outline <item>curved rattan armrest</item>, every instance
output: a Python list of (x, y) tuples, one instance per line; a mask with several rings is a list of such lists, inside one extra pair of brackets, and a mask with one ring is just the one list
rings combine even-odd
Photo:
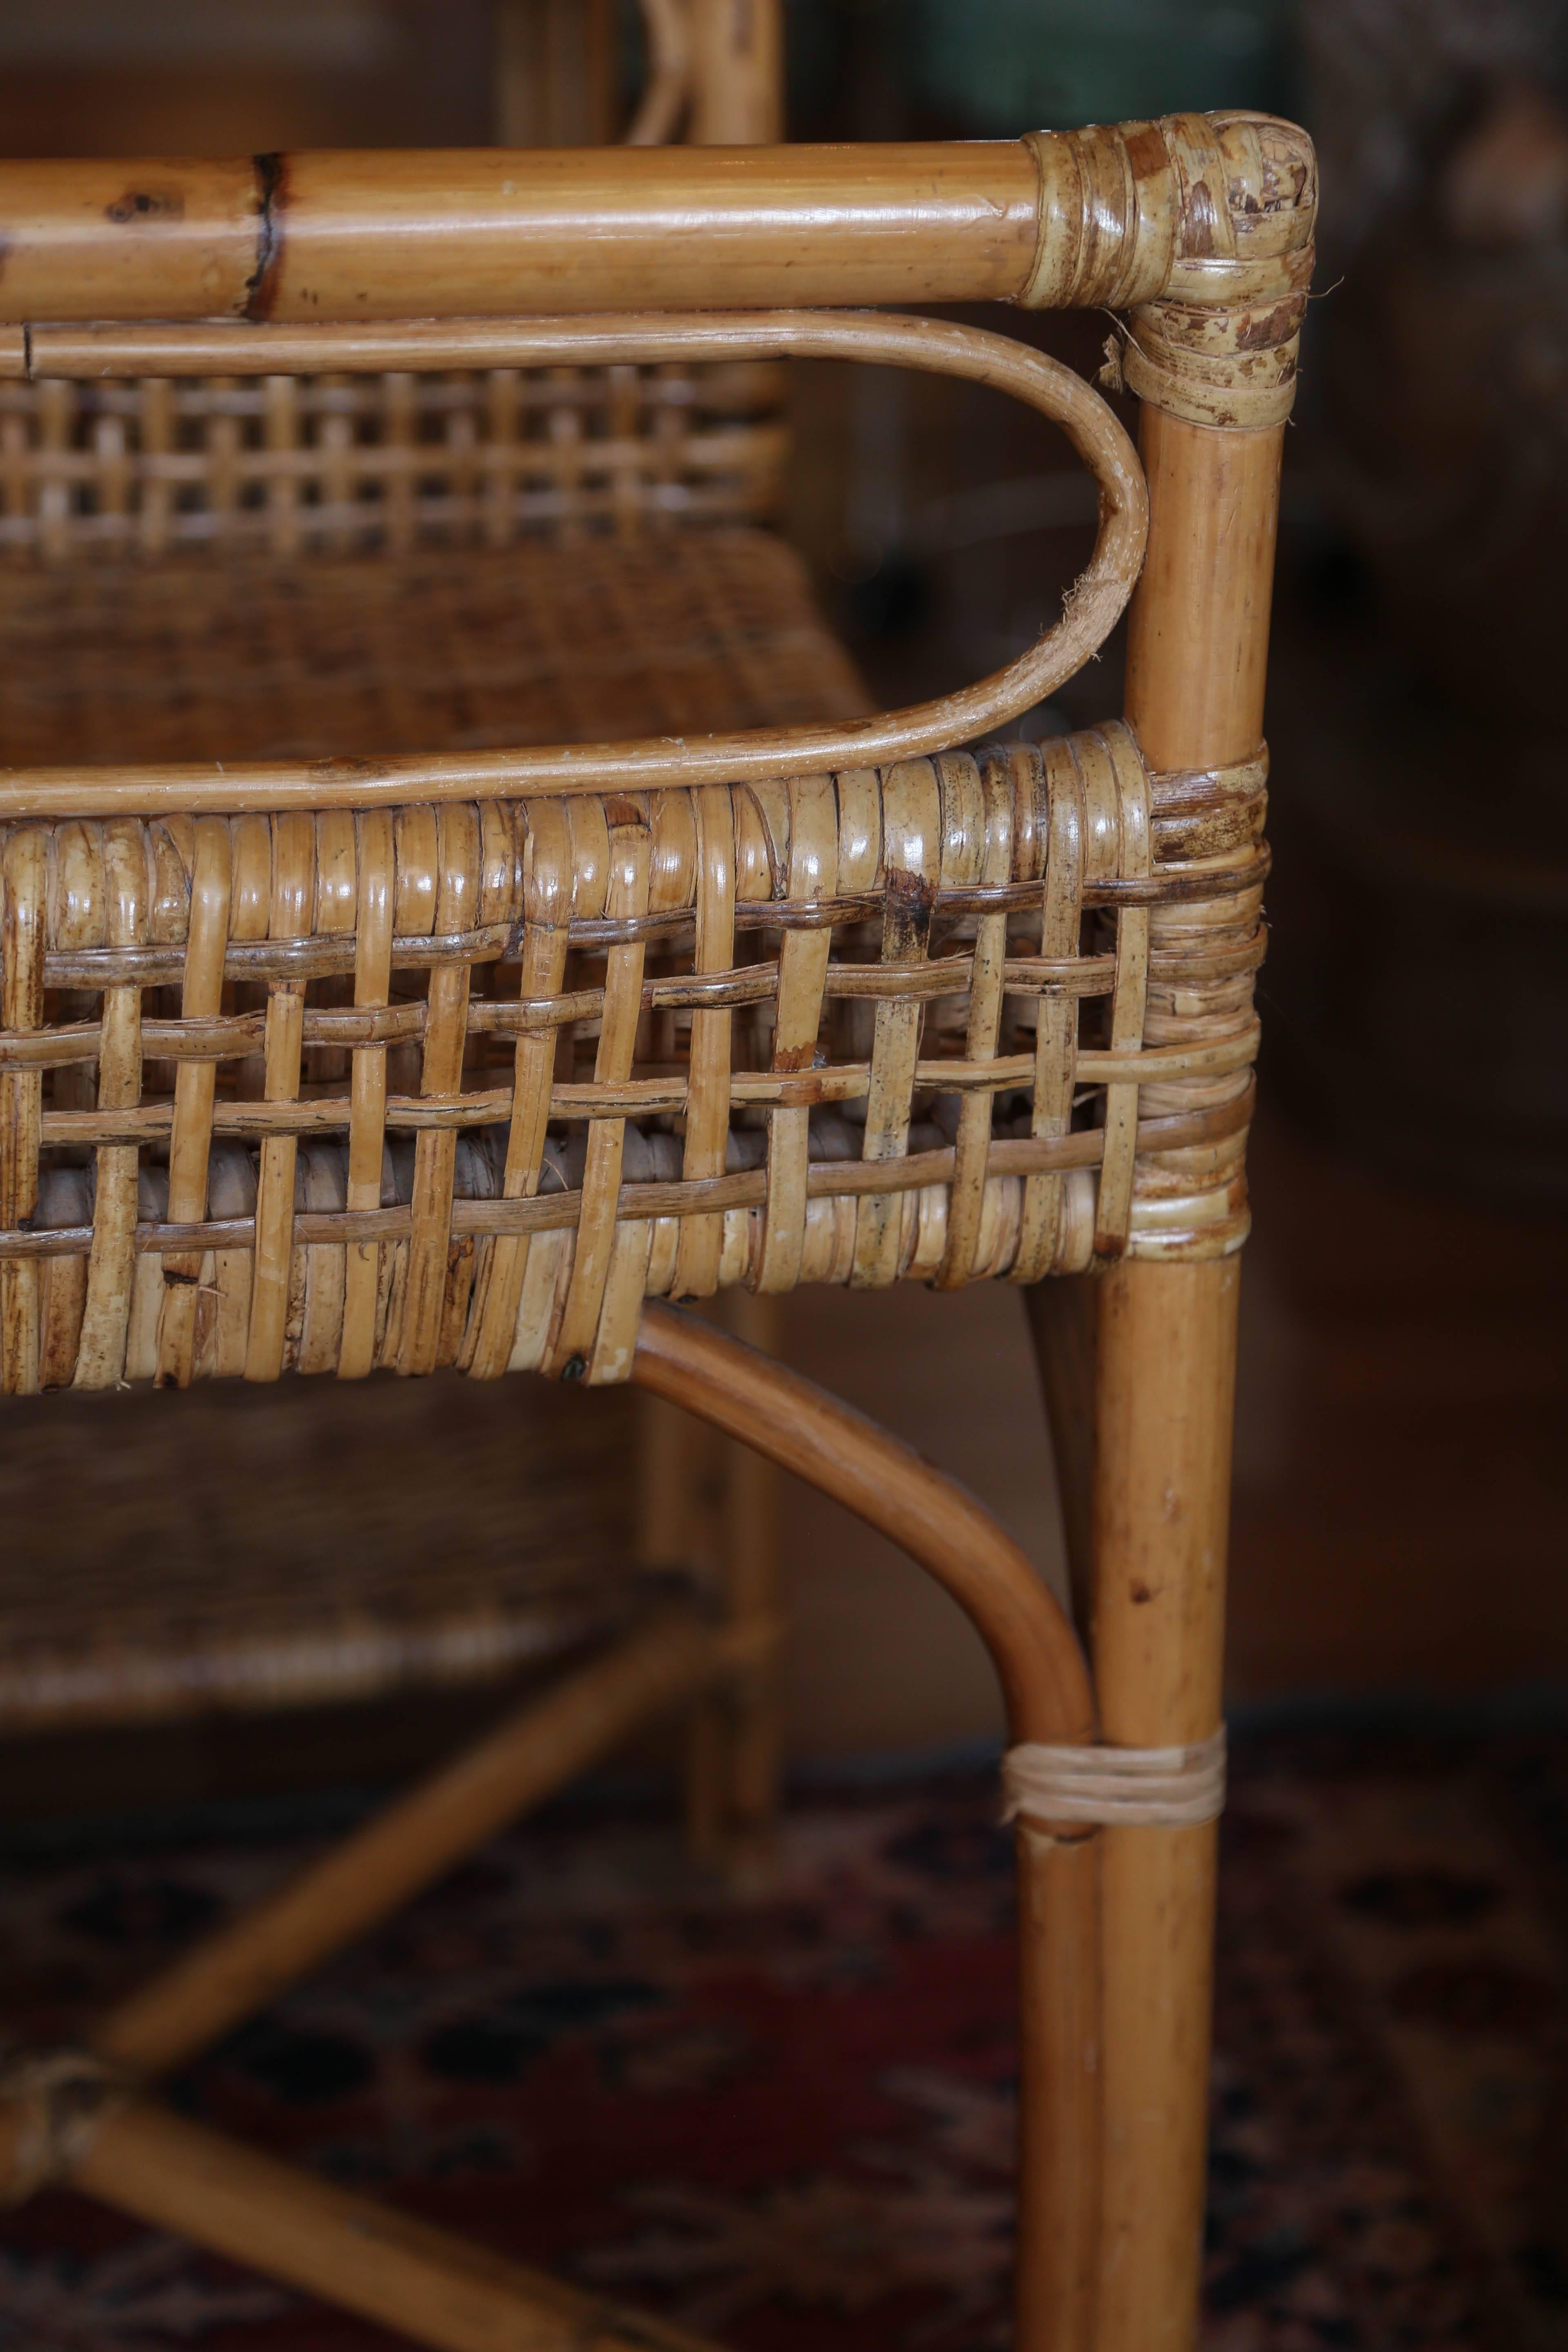
[(40, 329), (33, 334), (31, 365), (37, 379), (110, 375), (320, 373), (327, 369), (634, 363), (697, 359), (849, 358), (949, 374), (998, 388), (1059, 425), (1094, 475), (1100, 499), (1095, 551), (1055, 625), (1006, 668), (953, 695), (872, 719), (617, 744), (570, 744), (372, 761), (216, 762), (106, 772), (16, 770), (0, 779), (0, 816), (140, 815), (312, 808), (327, 799), (342, 807), (784, 780), (833, 770), (867, 768), (926, 755), (999, 728), (1047, 697), (1093, 654), (1122, 613), (1142, 562), (1148, 503), (1136, 453), (1110, 409), (1079, 376), (1047, 356), (982, 330), (930, 320), (784, 312), (737, 316), (563, 320), (450, 329), (422, 322), (396, 327)]

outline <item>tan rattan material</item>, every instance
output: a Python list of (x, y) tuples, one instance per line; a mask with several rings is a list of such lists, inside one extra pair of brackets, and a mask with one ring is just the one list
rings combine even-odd
[[(0, 1505), (20, 1537), (0, 1555), (0, 1727), (5, 1731), (354, 1698), (410, 1685), (492, 1676), (568, 1654), (591, 1637), (625, 1631), (666, 1597), (667, 1586), (635, 1569), (626, 1421), (513, 1408), (504, 1486), (493, 1428), (467, 1494), (454, 1494), (453, 1469), (476, 1445), (474, 1416), (414, 1394), (370, 1416), (330, 1399), (319, 1430), (335, 1447), (331, 1477), (297, 1457), (304, 1429), (287, 1407), (215, 1428), (158, 1419), (111, 1431), (116, 1461), (133, 1444), (132, 1487), (76, 1486), (66, 1468), (87, 1430), (49, 1419), (0, 1465)], [(464, 749), (580, 733), (644, 733), (661, 727), (778, 724), (866, 709), (865, 690), (816, 613), (797, 558), (772, 535), (721, 528), (625, 540), (585, 534), (569, 556), (534, 538), (501, 551), (472, 547), (290, 562), (241, 550), (0, 569), (0, 760), (12, 763), (199, 756), (315, 757), (330, 748)], [(226, 1480), (207, 1490), (202, 1465), (232, 1462), (237, 1444), (258, 1464), (237, 1518)], [(296, 1466), (279, 1486), (260, 1466), (268, 1450)], [(246, 1500), (266, 1486), (274, 1499), (260, 1528)], [(301, 1310), (320, 1261), (300, 1259)], [(322, 1179), (308, 1151), (301, 1198)], [(327, 1001), (342, 992), (328, 979), (308, 992)], [(406, 1426), (407, 1444), (394, 1442), (388, 1413)]]
[(868, 708), (865, 688), (816, 612), (798, 558), (773, 534), (727, 528), (620, 541), (589, 537), (570, 550), (531, 541), (504, 551), (424, 549), (401, 560), (323, 558), (292, 564), (257, 555), (72, 566), (55, 571), (0, 567), (0, 765), (198, 760), (303, 759), (403, 751), (457, 751), (566, 739), (791, 724), (826, 716), (857, 718)]
[(211, 1388), (171, 1408), (154, 1396), (21, 1407), (0, 1451), (0, 1516), (9, 1533), (0, 1554), (0, 1729), (8, 1737), (47, 1728), (344, 1701), (419, 1685), (497, 1678), (567, 1655), (590, 1640), (625, 1628), (669, 1598), (670, 1583), (637, 1570), (632, 1482), (621, 1468), (633, 1437), (626, 1400), (607, 1396), (587, 1413), (538, 1383), (508, 1412), (474, 1413), (472, 1397), (445, 1382), (321, 1395), (307, 1414), (302, 1395), (279, 1387), (258, 1398)]
[[(14, 1104), (11, 1229), (1, 1236), (8, 1388), (314, 1370), (530, 1368), (624, 1378), (643, 1296), (703, 1296), (726, 1284), (1040, 1276), (1126, 1251), (1209, 1255), (1239, 1244), (1259, 890), (1262, 771), (1153, 783), (1124, 728), (795, 785), (613, 801), (462, 804), (332, 818), (205, 818), (12, 828), (4, 845), (6, 1017), (0, 1063)], [(1194, 937), (1184, 911), (1200, 893), (1206, 913)]]
[(745, 365), (700, 371), (671, 366), (519, 371), (174, 383), (154, 374), (137, 383), (0, 383), (0, 556), (57, 563), (131, 553), (153, 560), (174, 551), (352, 553), (371, 549), (400, 556), (427, 544), (503, 547), (525, 534), (661, 531), (695, 522), (765, 519), (778, 507), (787, 447), (777, 369)]
[[(1189, 2341), (1200, 2269), (1228, 1472), (1264, 846), (1263, 697), (1279, 475), (1317, 201), (1310, 143), (1290, 126), (1235, 113), (958, 145), (0, 165), (0, 377), (16, 386), (12, 586), (55, 635), (54, 716), (15, 719), (18, 764), (0, 775), (0, 1385), (8, 1391), (456, 1368), (639, 1385), (845, 1504), (938, 1579), (982, 1634), (1004, 1693), (1019, 1814), (1019, 2352), (1132, 2352)], [(47, 2175), (441, 2348), (694, 2352), (693, 2343), (258, 2156), (157, 2105), (148, 2087), (662, 1710), (692, 1710), (694, 1828), (755, 1840), (775, 1784), (776, 1584), (755, 1487), (734, 1486), (712, 1609), (678, 1592), (249, 1914), (224, 1926), (92, 2028), (89, 2066), (69, 2053), (0, 2077), (0, 2184)], [(931, 369), (996, 388), (1061, 426), (1099, 487), (1096, 548), (1058, 618), (994, 677), (877, 718), (805, 620), (798, 578), (744, 536), (765, 467), (738, 463), (714, 538), (643, 564), (650, 525), (700, 520), (707, 396), (678, 457), (660, 385), (789, 356)], [(1027, 1559), (957, 1484), (769, 1358), (661, 1301), (905, 1277), (1020, 1285), (1050, 1406), (1086, 1650)], [(668, 0), (656, 11), (656, 116), (715, 139), (752, 136), (776, 105), (777, 9), (766, 0)], [(1139, 451), (1089, 387), (1035, 350), (968, 326), (850, 307), (986, 301), (1129, 306), (1122, 375), (1142, 401)], [(992, 739), (1089, 658), (1128, 609), (1125, 715), (1038, 748)], [(183, 698), (142, 698), (134, 675), (70, 711), (69, 629), (79, 678), (121, 640)], [(504, 430), (485, 405), (526, 369), (558, 372)], [(388, 554), (440, 588), (343, 587)], [(673, 602), (700, 617), (693, 668), (670, 660)], [(464, 571), (499, 600), (464, 621)], [(246, 691), (279, 658), (298, 692)]]

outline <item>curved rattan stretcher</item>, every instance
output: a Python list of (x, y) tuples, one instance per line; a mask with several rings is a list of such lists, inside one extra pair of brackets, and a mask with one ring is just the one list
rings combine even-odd
[[(894, 714), (600, 741), (239, 761), (220, 751), (0, 775), (0, 1382), (8, 1392), (301, 1370), (636, 1379), (839, 1496), (949, 1585), (985, 1634), (1007, 1696), (1022, 1859), (1023, 2091), (1019, 2344), (1123, 2352), (1187, 2340), (1195, 2264), (1227, 1429), (1265, 851), (1261, 684), (1279, 449), (1310, 257), (1312, 158), (1300, 132), (1258, 117), (1190, 117), (984, 148), (551, 159), (273, 159), (250, 192), (227, 166), (163, 167), (151, 217), (175, 225), (128, 247), (89, 166), (0, 189), (16, 220), (0, 296), (19, 325), (1, 361), (31, 387), (205, 384), (190, 502), (170, 503), (170, 435), (94, 514), (235, 512), (237, 447), (211, 387), (361, 382), (396, 387), (455, 369), (735, 367), (824, 353), (960, 373), (1024, 398), (1066, 430), (1100, 491), (1097, 549), (1060, 618), (1006, 671), (943, 700)], [(442, 2346), (677, 2344), (675, 2334), (612, 2314), (229, 2147), (148, 2104), (142, 2088), (656, 1707), (762, 1672), (773, 1627), (677, 1611), (642, 1631), (103, 2023), (86, 2056), (16, 2063), (7, 2130), (19, 2189), (54, 2174)], [(1043, 1278), (1099, 1272), (1092, 1450), (1057, 1411), (1067, 1489), (1090, 1495), (1095, 1688), (1074, 1631), (1001, 1531), (948, 1481), (779, 1368), (648, 1299), (1000, 1276), (1027, 1287), (1054, 1404), (1083, 1313), (1034, 1307)], [(689, 308), (767, 299), (788, 264), (817, 303), (987, 296), (1129, 310), (1112, 367), (1145, 401), (1142, 466), (1107, 405), (1069, 373), (994, 335), (925, 320)], [(1101, 644), (1135, 587), (1126, 716), (1048, 744), (963, 748), (1037, 702)], [(499, 270), (517, 308), (581, 314), (496, 320)], [(626, 315), (632, 275), (660, 312)]]

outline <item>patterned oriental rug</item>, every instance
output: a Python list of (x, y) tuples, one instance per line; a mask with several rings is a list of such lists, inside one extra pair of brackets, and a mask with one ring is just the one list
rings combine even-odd
[[(698, 1878), (664, 1825), (560, 1816), (510, 1836), (175, 2084), (181, 2106), (306, 2165), (756, 2352), (1006, 2352), (1013, 2118), (1009, 1853), (989, 1776), (875, 1795), (814, 1796), (791, 1811), (766, 1895), (740, 1898)], [(1568, 2348), (1568, 1738), (1435, 1741), (1296, 1735), (1242, 1746), (1225, 1838), (1205, 2352), (1462, 2352)], [(68, 2194), (5, 2215), (0, 2246), (0, 2347), (46, 2352), (392, 2352), (394, 2339), (127, 2224)], [(2, 2000), (8, 2030), (51, 2037), (300, 1862), (313, 1842), (298, 1838), (6, 1864)]]

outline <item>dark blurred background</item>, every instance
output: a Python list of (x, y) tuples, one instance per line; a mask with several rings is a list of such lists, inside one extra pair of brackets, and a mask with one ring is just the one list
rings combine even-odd
[[(1319, 139), (1325, 192), (1320, 270), (1288, 460), (1271, 685), (1275, 854), (1237, 1458), (1230, 1681), (1237, 1717), (1352, 1708), (1517, 1712), (1568, 1695), (1568, 844), (1561, 559), (1568, 490), (1568, 141), (1561, 8), (1471, 0), (788, 0), (790, 134), (797, 139), (979, 135), (1235, 103), (1300, 117)], [(638, 75), (636, 25), (584, 0), (11, 0), (0, 15), (0, 152), (26, 154), (581, 140), (616, 134), (615, 120), (547, 121), (531, 93), (530, 43), (618, 40), (623, 117)], [(1004, 660), (1053, 612), (1090, 543), (1089, 485), (1035, 422), (971, 386), (826, 365), (797, 372), (790, 531), (878, 695), (890, 701), (951, 686)], [(948, 1749), (995, 1738), (1000, 1720), (985, 1661), (948, 1603), (818, 1499), (786, 1496), (791, 1751), (796, 1761)], [(970, 1480), (1055, 1576), (1061, 1558), (1047, 1446), (1016, 1297), (1005, 1286), (952, 1297), (809, 1293), (789, 1303), (786, 1351)], [(116, 1747), (116, 1785), (128, 1798), (218, 1793), (396, 1765), (443, 1743), (468, 1703), (138, 1736)], [(102, 1790), (101, 1752), (67, 1743), (19, 1757), (4, 1801), (13, 1816)], [(1027, 726), (1065, 730), (1120, 708), (1118, 642)], [(1107, 321), (1003, 320), (1091, 373)], [(451, 1512), (509, 1509), (501, 1469), (464, 1471)]]

